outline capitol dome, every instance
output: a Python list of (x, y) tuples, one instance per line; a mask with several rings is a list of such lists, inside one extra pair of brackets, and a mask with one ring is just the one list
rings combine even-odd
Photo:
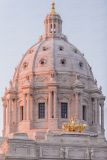
[[(55, 13), (54, 3), (52, 3), (51, 13), (46, 16), (44, 23), (44, 34), (40, 37), (38, 42), (34, 45), (23, 55), (21, 60), (17, 67), (16, 66), (15, 71), (12, 82), (11, 80), (9, 88), (5, 88), (5, 92), (2, 98), (3, 104), (3, 136), (9, 136), (13, 133), (18, 132), (23, 132), (28, 133), (28, 137), (33, 137), (34, 132), (39, 132), (43, 133), (43, 137), (47, 129), (51, 129), (53, 133), (60, 133), (63, 131), (61, 129), (64, 122), (69, 123), (69, 117), (73, 116), (77, 113), (76, 119), (82, 123), (86, 123), (88, 126), (85, 131), (89, 133), (95, 133), (102, 132), (104, 135), (104, 102), (105, 98), (102, 93), (101, 86), (99, 89), (97, 86), (97, 81), (94, 79), (91, 67), (90, 66), (84, 57), (84, 56), (76, 47), (69, 43), (67, 38), (62, 32), (62, 20), (59, 14)], [(101, 125), (99, 119), (100, 113), (101, 115)], [(101, 108), (101, 113), (100, 112), (100, 106)]]

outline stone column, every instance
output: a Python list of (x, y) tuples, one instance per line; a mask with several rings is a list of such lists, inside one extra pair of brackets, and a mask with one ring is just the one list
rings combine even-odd
[(17, 126), (18, 122), (18, 109), (17, 98), (15, 100), (15, 123)]
[(9, 123), (9, 100), (7, 98), (7, 126)]
[(32, 122), (33, 120), (33, 115), (34, 107), (33, 109), (34, 105), (33, 106), (34, 102), (34, 96), (32, 94), (32, 108), (31, 113), (32, 111), (31, 118)]
[(56, 33), (58, 33), (58, 20), (56, 20)]
[(6, 122), (6, 105), (3, 105), (3, 130), (5, 130)]
[(101, 130), (104, 130), (104, 104), (102, 104), (101, 107)]
[(57, 118), (57, 92), (55, 90), (54, 95), (54, 118)]
[(23, 96), (24, 94), (23, 100), (24, 104), (23, 109), (23, 120), (26, 120), (26, 94), (24, 92)]
[(61, 21), (60, 22), (60, 34), (62, 32), (62, 28)]
[(80, 97), (80, 118), (82, 121), (83, 117), (83, 107), (82, 100), (83, 94), (81, 92)]
[(20, 105), (18, 105), (18, 123), (20, 123)]
[(51, 27), (50, 24), (51, 26), (49, 19), (48, 20), (48, 32), (49, 34), (51, 29), (49, 28)]
[(28, 104), (27, 109), (27, 120), (30, 120), (30, 93), (28, 93), (28, 101), (27, 106)]
[(11, 112), (12, 114), (11, 103), (11, 99), (9, 99), (9, 125), (11, 125), (12, 118), (11, 120), (12, 116), (10, 115), (12, 115)]
[(94, 118), (95, 114), (94, 116), (95, 104), (95, 103), (96, 102), (92, 101), (92, 120), (94, 125), (95, 121)]
[(46, 28), (47, 30), (47, 22), (45, 20), (44, 25), (44, 33), (46, 34), (47, 33)]
[(89, 119), (89, 104), (87, 104), (86, 111), (86, 120), (88, 123)]
[(52, 18), (52, 33), (54, 33), (54, 23)]
[(52, 118), (52, 91), (49, 91), (49, 104), (48, 109), (49, 107), (48, 112), (48, 118)]
[(98, 116), (96, 115), (98, 115), (97, 111), (98, 113), (98, 107), (97, 98), (95, 98), (95, 124), (97, 124), (97, 120)]
[(99, 125), (99, 100), (98, 98), (97, 109), (97, 122)]
[(78, 105), (78, 93), (75, 93), (76, 103), (76, 107), (77, 119), (79, 118)]
[(12, 123), (15, 124), (15, 100), (14, 99), (12, 100), (13, 104), (13, 112), (12, 119)]

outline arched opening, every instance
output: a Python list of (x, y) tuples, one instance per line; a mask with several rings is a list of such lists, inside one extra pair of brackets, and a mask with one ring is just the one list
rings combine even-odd
[(23, 121), (23, 106), (21, 106), (20, 109), (20, 121)]
[(52, 32), (52, 23), (51, 25), (51, 34)]
[(54, 23), (54, 33), (56, 33), (56, 25)]
[(99, 123), (101, 126), (101, 105), (99, 105)]
[(86, 120), (86, 107), (87, 106), (83, 105), (83, 120), (87, 121)]

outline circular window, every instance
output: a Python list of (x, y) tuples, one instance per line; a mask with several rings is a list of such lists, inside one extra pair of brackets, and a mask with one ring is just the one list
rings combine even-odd
[(26, 68), (27, 66), (27, 62), (24, 62), (23, 64), (23, 68)]
[(65, 65), (66, 61), (67, 60), (62, 58), (60, 61), (61, 64), (64, 65)]
[(42, 59), (38, 62), (42, 65), (44, 65), (46, 61), (45, 59)]

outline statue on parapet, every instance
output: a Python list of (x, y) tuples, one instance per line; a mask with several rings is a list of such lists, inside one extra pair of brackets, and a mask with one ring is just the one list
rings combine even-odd
[(78, 120), (76, 125), (75, 126), (75, 121), (77, 114), (75, 114), (75, 117), (72, 117), (72, 115), (69, 119), (70, 121), (70, 125), (68, 122), (67, 124), (63, 123), (62, 130), (64, 132), (75, 132), (84, 133), (84, 131), (87, 126), (87, 124), (83, 124), (83, 126)]

